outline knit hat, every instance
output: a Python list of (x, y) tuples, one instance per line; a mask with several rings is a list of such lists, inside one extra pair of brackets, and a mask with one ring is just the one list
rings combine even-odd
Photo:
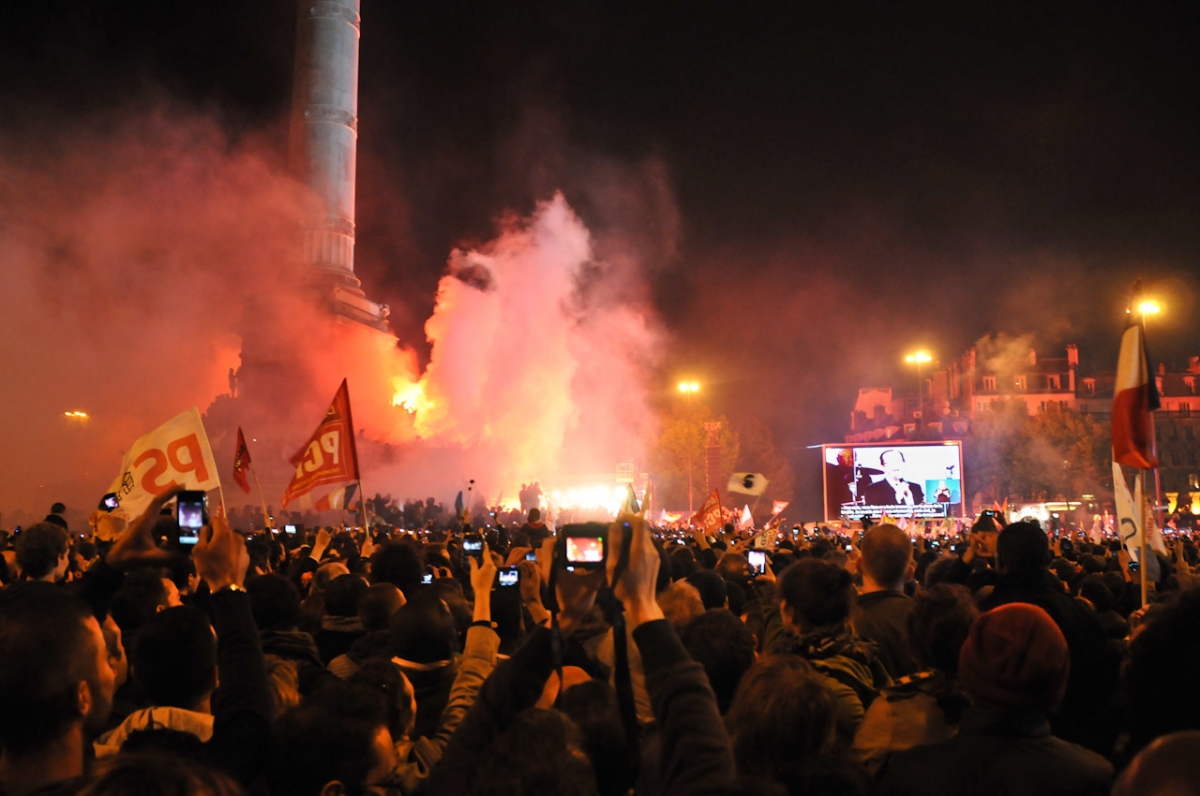
[(1013, 603), (996, 608), (979, 616), (973, 624), (959, 657), (959, 677), (963, 689), (979, 702), (998, 707), (1013, 708), (1037, 708), (1049, 713), (1060, 703), (1064, 695), (1070, 666), (1069, 650), (1061, 630), (1043, 609), (1026, 603)]

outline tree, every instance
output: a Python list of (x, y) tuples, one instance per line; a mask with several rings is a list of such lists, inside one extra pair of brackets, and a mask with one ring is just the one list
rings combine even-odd
[(661, 430), (651, 455), (651, 463), (656, 479), (656, 486), (661, 506), (672, 510), (688, 506), (689, 474), (690, 469), (694, 495), (694, 507), (698, 508), (705, 498), (707, 435), (704, 426), (704, 422), (715, 420), (722, 423), (718, 438), (721, 451), (721, 482), (717, 486), (722, 487), (738, 461), (740, 448), (740, 439), (725, 416), (714, 418), (710, 415), (707, 406), (694, 397), (686, 400), (680, 400), (672, 410), (662, 418)]
[(975, 418), (971, 435), (964, 442), (965, 475), (983, 504), (1011, 497), (1030, 500), (1078, 499), (1081, 494), (1102, 492), (1108, 479), (1110, 433), (1107, 426), (1094, 418), (1053, 404), (1031, 417), (1024, 401), (997, 401)]

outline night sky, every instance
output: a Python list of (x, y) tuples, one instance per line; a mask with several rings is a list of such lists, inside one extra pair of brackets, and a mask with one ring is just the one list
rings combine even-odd
[[(1122, 312), (1134, 278), (1142, 277), (1170, 310), (1151, 332), (1152, 353), (1171, 362), (1200, 352), (1200, 146), (1200, 3), (977, 3), (479, 2), (362, 1), (357, 270), (370, 297), (391, 303), (396, 334), (416, 346), (449, 250), (464, 241), (487, 239), (502, 212), (525, 213), (559, 188), (596, 234), (631, 239), (643, 254), (651, 298), (670, 337), (661, 369), (665, 397), (679, 375), (700, 378), (712, 403), (733, 418), (759, 416), (770, 422), (799, 472), (816, 471), (816, 457), (803, 446), (841, 438), (858, 387), (907, 377), (901, 355), (921, 345), (948, 361), (985, 334), (1029, 335), (1048, 354), (1076, 341), (1086, 368), (1114, 368)], [(234, 142), (252, 137), (274, 146), (284, 163), (296, 5), (288, 0), (89, 0), (41, 0), (0, 9), (0, 131), (24, 131), (168, 104), (217, 117)]]

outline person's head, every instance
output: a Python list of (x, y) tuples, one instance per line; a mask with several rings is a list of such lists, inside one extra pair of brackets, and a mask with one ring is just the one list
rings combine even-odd
[(396, 741), (407, 737), (412, 731), (415, 724), (417, 708), (415, 691), (411, 683), (397, 665), (387, 658), (370, 658), (363, 662), (355, 672), (346, 680), (348, 684), (372, 688), (382, 694), (385, 704), (387, 724), (390, 732)]
[(1064, 696), (1071, 662), (1065, 638), (1051, 617), (1040, 607), (1023, 603), (1013, 603), (999, 607), (980, 615), (973, 624), (959, 654), (958, 677), (963, 689), (978, 704), (1000, 708), (1034, 708), (1048, 714), (1055, 710)]
[(657, 601), (665, 616), (669, 620), (678, 632), (693, 620), (705, 613), (705, 607), (701, 599), (701, 595), (695, 587), (686, 581), (677, 581), (657, 596)]
[(597, 785), (602, 796), (625, 796), (633, 785), (634, 774), (629, 746), (613, 687), (607, 681), (591, 679), (563, 690), (557, 706), (579, 729), (582, 735), (582, 745), (594, 768)]
[(880, 456), (880, 463), (887, 480), (895, 482), (901, 480), (904, 466), (906, 462), (904, 455), (901, 451), (894, 449), (889, 449), (882, 452)]
[(138, 634), (131, 657), (133, 678), (152, 705), (196, 710), (200, 709), (216, 686), (216, 637), (205, 613), (198, 608), (185, 606), (167, 609), (156, 614), (144, 624)]
[(404, 605), (405, 601), (403, 593), (391, 583), (378, 583), (365, 589), (358, 598), (357, 613), (365, 632), (370, 633), (386, 630), (392, 615)]
[(721, 557), (715, 570), (724, 580), (736, 582), (745, 581), (748, 565), (748, 559), (744, 554), (736, 552), (726, 552)]
[(338, 684), (319, 689), (277, 720), (273, 730), (267, 772), (267, 782), (271, 792), (293, 796), (359, 796), (387, 786), (396, 763), (396, 755), (391, 734), (388, 729), (383, 697), (376, 691), (364, 686)]
[(716, 572), (708, 570), (703, 570), (691, 573), (685, 581), (696, 588), (699, 593), (705, 609), (709, 610), (727, 607), (728, 595), (725, 580)]
[(918, 594), (907, 620), (907, 635), (908, 645), (917, 661), (925, 668), (936, 669), (951, 677), (957, 676), (960, 651), (979, 612), (968, 589), (962, 585), (940, 584)]
[(686, 577), (700, 568), (691, 549), (686, 547), (678, 547), (670, 552), (671, 566), (672, 576), (677, 580)]
[(361, 577), (357, 575), (345, 574), (331, 581), (324, 591), (326, 615), (337, 617), (357, 617), (358, 601), (368, 588), (367, 582)]
[(46, 584), (19, 584), (5, 589), (0, 607), (0, 749), (5, 756), (21, 757), (39, 752), (79, 727), (94, 734), (104, 727), (111, 709), (116, 677), (109, 662), (108, 648), (101, 628), (84, 603)]
[(781, 612), (786, 623), (800, 632), (806, 632), (814, 628), (844, 623), (849, 619), (854, 600), (853, 577), (848, 571), (832, 563), (813, 559), (803, 559), (790, 567), (779, 576), (777, 587), (781, 603)]
[(15, 546), (16, 560), (23, 576), (32, 580), (45, 579), (55, 581), (61, 580), (69, 566), (69, 535), (66, 529), (60, 525), (48, 522), (41, 522), (24, 529), (17, 539)]
[(456, 649), (458, 635), (453, 615), (445, 602), (434, 594), (423, 592), (407, 603), (394, 614), (389, 622), (390, 652), (393, 656), (416, 663), (432, 663), (449, 660)]
[(268, 654), (263, 656), (275, 715), (280, 715), (299, 704), (300, 699), (298, 666), (295, 661)]
[(1200, 730), (1186, 730), (1162, 736), (1138, 753), (1121, 774), (1114, 785), (1112, 796), (1200, 796)]
[(1200, 715), (1200, 696), (1194, 688), (1188, 687), (1200, 662), (1200, 590), (1189, 588), (1168, 604), (1154, 604), (1140, 630), (1131, 639), (1124, 677), (1129, 696), (1129, 728), (1136, 748), (1159, 736), (1197, 727), (1196, 717)]
[(1105, 583), (1103, 578), (1098, 575), (1088, 575), (1080, 580), (1078, 584), (1078, 596), (1088, 602), (1097, 613), (1104, 613), (1112, 608), (1113, 596)]
[(835, 740), (836, 710), (834, 697), (818, 675), (807, 662), (795, 655), (779, 654), (762, 657), (742, 677), (727, 715), (727, 721), (738, 771), (743, 775), (776, 778), (784, 767), (790, 762), (831, 751)]
[(531, 707), (517, 716), (509, 727), (484, 750), (470, 792), (475, 796), (505, 796), (518, 793), (536, 793), (548, 796), (593, 796), (599, 792), (592, 764), (585, 751), (583, 738), (579, 729), (564, 713)]
[(868, 576), (880, 588), (898, 591), (903, 588), (905, 577), (912, 558), (912, 543), (907, 534), (894, 524), (881, 524), (873, 527), (866, 532), (860, 544), (860, 549), (864, 576)]
[(183, 756), (156, 751), (140, 751), (109, 756), (97, 761), (85, 784), (73, 792), (78, 796), (242, 796), (243, 790), (234, 780), (213, 767), (200, 764)]
[(420, 588), (424, 570), (424, 566), (417, 552), (411, 545), (403, 543), (389, 543), (377, 550), (373, 555), (371, 561), (371, 583), (390, 583), (400, 589), (407, 598), (411, 598)]
[(335, 580), (344, 576), (349, 575), (349, 570), (345, 564), (335, 561), (329, 561), (322, 564), (315, 570), (312, 581), (311, 588), (314, 592), (324, 592), (327, 587)]
[(293, 583), (286, 577), (276, 574), (268, 574), (248, 579), (245, 588), (249, 598), (252, 612), (256, 625), (260, 631), (288, 631), (297, 629), (301, 618), (301, 600), (299, 592)]
[[(125, 638), (132, 640), (142, 625), (157, 613), (171, 606), (171, 600), (166, 580), (154, 569), (133, 570), (127, 574), (120, 588), (113, 597), (110, 606), (110, 612)], [(178, 591), (175, 589), (175, 601), (178, 605)]]
[(528, 521), (530, 524), (537, 523), (541, 521), (541, 511), (537, 508), (532, 508), (528, 513)]
[(1006, 526), (999, 534), (996, 549), (998, 570), (1002, 573), (1012, 573), (1033, 572), (1047, 569), (1051, 560), (1048, 538), (1038, 525), (1027, 521), (1019, 521)]
[(703, 666), (716, 697), (722, 715), (728, 711), (735, 692), (744, 674), (754, 663), (756, 652), (756, 642), (752, 633), (738, 617), (726, 610), (710, 610), (695, 619), (683, 629), (681, 639), (691, 658)]

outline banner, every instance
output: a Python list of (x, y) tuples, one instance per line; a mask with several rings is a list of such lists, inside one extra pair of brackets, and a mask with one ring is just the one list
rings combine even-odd
[(784, 501), (774, 500), (772, 507), (772, 515), (777, 516), (783, 512), (790, 504), (788, 501)]
[(706, 535), (715, 535), (721, 532), (723, 523), (718, 491), (714, 489), (702, 505), (694, 517), (692, 522), (703, 529)]
[(1141, 562), (1142, 541), (1145, 530), (1145, 507), (1142, 495), (1141, 478), (1136, 479), (1135, 494), (1131, 495), (1119, 463), (1113, 461), (1114, 496), (1119, 520), (1118, 533), (1132, 561), (1146, 567), (1147, 580), (1157, 581), (1159, 577), (1157, 557), (1147, 549), (1146, 562)]
[(359, 476), (347, 384), (344, 379), (324, 417), (306, 445), (290, 461), (297, 468), (281, 500), (283, 507), (321, 487), (341, 485), (357, 480)]
[(182, 486), (187, 489), (208, 491), (220, 487), (218, 472), (198, 409), (194, 407), (168, 421), (153, 431), (135, 441), (123, 457), (120, 474), (109, 489), (118, 495), (120, 513), (129, 519), (138, 518), (146, 509), (154, 497), (176, 486)]
[(237, 449), (233, 466), (233, 477), (238, 486), (247, 494), (251, 491), (246, 475), (251, 462), (250, 454), (248, 450), (242, 430), (239, 425), (237, 433)]

